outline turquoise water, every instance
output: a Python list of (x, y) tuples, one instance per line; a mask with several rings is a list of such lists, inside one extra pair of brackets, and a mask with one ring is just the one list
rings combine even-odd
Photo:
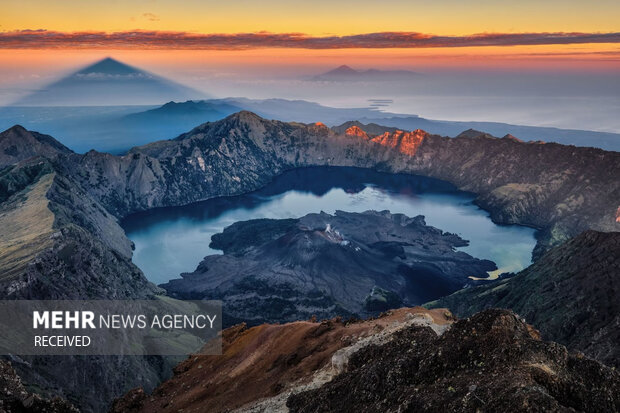
[(471, 243), (459, 249), (473, 256), (494, 261), (500, 269), (491, 275), (506, 271), (518, 271), (531, 264), (531, 253), (536, 243), (533, 229), (516, 225), (500, 226), (493, 223), (487, 213), (473, 204), (474, 195), (457, 190), (446, 182), (420, 176), (385, 174), (354, 168), (333, 168), (321, 167), (300, 169), (285, 173), (261, 190), (241, 196), (214, 199), (180, 207), (162, 208), (132, 215), (121, 222), (128, 236), (135, 244), (133, 260), (151, 281), (159, 284), (178, 277), (183, 272), (191, 272), (206, 255), (222, 253), (209, 247), (211, 236), (236, 221), (260, 218), (289, 218), (322, 211), (332, 213), (338, 210), (361, 212), (368, 210), (389, 210), (393, 213), (403, 213), (409, 216), (424, 215), (428, 224), (449, 232), (456, 233)]

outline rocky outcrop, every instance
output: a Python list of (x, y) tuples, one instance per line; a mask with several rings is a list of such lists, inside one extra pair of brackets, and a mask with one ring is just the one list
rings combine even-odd
[(385, 344), (368, 346), (353, 355), (349, 361), (347, 371), (319, 388), (290, 396), (286, 404), (292, 412), (467, 412), (478, 411), (501, 412), (585, 412), (600, 411), (610, 412), (620, 410), (620, 375), (614, 370), (580, 355), (570, 354), (562, 345), (540, 341), (535, 332), (513, 313), (503, 310), (487, 310), (454, 324), (447, 332), (438, 337), (430, 328), (410, 327), (399, 332), (394, 339)]
[(333, 215), (325, 213), (307, 215), (301, 218), (277, 220), (261, 219), (235, 223), (213, 237), (211, 247), (223, 250), (224, 255), (212, 255), (205, 258), (193, 273), (182, 274), (182, 279), (174, 280), (162, 285), (171, 296), (183, 299), (215, 299), (224, 301), (224, 312), (229, 324), (242, 321), (251, 324), (291, 321), (313, 317), (330, 318), (338, 315), (345, 317), (366, 317), (393, 308), (424, 303), (432, 297), (440, 297), (457, 290), (470, 281), (468, 276), (486, 276), (487, 272), (496, 268), (492, 262), (474, 258), (463, 252), (456, 251), (455, 247), (468, 245), (466, 241), (457, 236), (426, 225), (423, 216), (411, 218), (401, 214), (391, 214), (387, 211), (358, 213), (338, 211)]
[(131, 261), (131, 243), (126, 237), (116, 218), (69, 177), (59, 174), (52, 163), (44, 158), (36, 158), (8, 168), (0, 178), (0, 187), (4, 181), (6, 199), (0, 206), (0, 267), (2, 271), (0, 279), (0, 293), (4, 299), (59, 299), (144, 298), (151, 297), (160, 290), (147, 281), (143, 274)]
[(58, 397), (51, 399), (44, 398), (37, 394), (29, 392), (24, 386), (20, 378), (13, 369), (10, 363), (4, 361), (0, 361), (0, 411), (8, 413), (36, 413), (40, 412), (57, 413), (78, 413), (78, 410), (70, 403)]
[(364, 124), (358, 121), (349, 121), (337, 126), (331, 128), (335, 133), (340, 134), (344, 133), (348, 129), (354, 127), (359, 129), (363, 131), (369, 135), (375, 136), (380, 135), (386, 132), (394, 132), (400, 129), (397, 128), (380, 125), (374, 123)]
[(577, 237), (550, 251), (532, 265), (513, 277), (460, 291), (430, 304), (431, 307), (447, 307), (460, 316), (467, 316), (486, 308), (498, 307), (511, 309), (524, 317), (526, 321), (540, 330), (544, 339), (556, 341), (609, 365), (620, 367), (620, 328), (620, 232), (606, 233), (587, 231)]
[(72, 153), (72, 151), (53, 138), (51, 136), (29, 131), (19, 125), (16, 125), (0, 133), (0, 169), (4, 167), (35, 156), (42, 156), (52, 158), (61, 153)]
[(414, 156), (423, 142), (423, 141), (428, 135), (426, 132), (419, 129), (411, 132), (398, 131), (390, 132), (386, 132), (371, 139), (371, 141), (379, 144), (383, 146), (386, 146), (398, 151), (403, 154), (410, 156)]
[(417, 307), (390, 311), (375, 319), (344, 322), (340, 319), (317, 321), (300, 321), (284, 324), (265, 324), (250, 328), (243, 324), (223, 330), (223, 354), (219, 356), (192, 356), (177, 366), (173, 377), (150, 394), (140, 389), (135, 389), (115, 402), (111, 411), (116, 413), (135, 412), (152, 412), (207, 411), (212, 413), (238, 411), (273, 412), (286, 411), (286, 401), (290, 394), (320, 386), (345, 370), (348, 362), (354, 354), (367, 346), (385, 343), (391, 340), (397, 332), (412, 325), (427, 326), (439, 332), (444, 331), (452, 321), (451, 315), (445, 310), (427, 310)]
[(354, 136), (360, 138), (368, 139), (368, 137), (367, 133), (357, 126), (351, 126), (345, 130), (345, 135), (350, 136)]
[(620, 407), (620, 375), (614, 370), (578, 354), (571, 354), (562, 345), (540, 341), (538, 333), (513, 313), (505, 310), (488, 310), (454, 324), (448, 311), (438, 309), (428, 313), (416, 308), (392, 311), (374, 320), (347, 323), (337, 320), (320, 322), (297, 322), (280, 325), (263, 325), (247, 329), (242, 325), (224, 330), (223, 356), (192, 356), (176, 368), (174, 377), (157, 388), (151, 395), (137, 388), (114, 403), (113, 412), (172, 412), (183, 411), (236, 412), (392, 412), (400, 411), (445, 412), (496, 411), (515, 412), (618, 411)]

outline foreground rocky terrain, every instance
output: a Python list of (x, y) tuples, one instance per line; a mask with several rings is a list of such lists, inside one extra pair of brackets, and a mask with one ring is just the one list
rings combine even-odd
[[(117, 221), (130, 213), (161, 206), (178, 205), (209, 198), (244, 193), (261, 187), (284, 170), (316, 165), (355, 166), (389, 172), (415, 173), (450, 181), (460, 188), (477, 193), (477, 203), (488, 211), (497, 223), (531, 225), (539, 230), (535, 257), (587, 229), (606, 231), (620, 230), (619, 204), (620, 194), (620, 153), (552, 144), (524, 143), (510, 137), (500, 139), (472, 131), (454, 139), (430, 135), (423, 131), (363, 130), (363, 126), (349, 127), (341, 134), (319, 123), (307, 125), (266, 120), (248, 112), (240, 112), (220, 121), (204, 124), (173, 140), (157, 142), (133, 149), (123, 157), (92, 151), (82, 155), (72, 153), (52, 138), (16, 126), (0, 134), (0, 290), (3, 298), (74, 299), (97, 298), (148, 298), (160, 292), (131, 261), (132, 246)], [(42, 360), (19, 362), (15, 366), (28, 382), (61, 394), (72, 394), (85, 408), (101, 410), (115, 394), (138, 382), (157, 383), (165, 369), (163, 361), (93, 358), (71, 361), (76, 368), (87, 373), (78, 378), (66, 376), (63, 363)], [(89, 395), (79, 394), (89, 388)]]
[(10, 363), (0, 360), (0, 412), (5, 413), (37, 413), (41, 412), (54, 413), (79, 413), (78, 409), (66, 401), (59, 398), (48, 399), (32, 393), (27, 390)]
[(605, 233), (586, 231), (577, 237), (550, 251), (532, 265), (515, 276), (481, 286), (465, 289), (430, 304), (430, 307), (447, 307), (463, 318), (486, 308), (496, 307), (512, 309), (541, 331), (543, 339), (556, 341), (611, 366), (620, 367), (620, 290), (620, 232)]
[(429, 329), (411, 328), (402, 331), (390, 342), (383, 345), (366, 347), (351, 357), (346, 372), (320, 388), (291, 396), (286, 403), (291, 412), (315, 412), (319, 411), (346, 412), (446, 412), (488, 411), (493, 412), (566, 412), (619, 411), (620, 377), (616, 371), (582, 356), (569, 354), (563, 346), (540, 341), (537, 334), (512, 312), (498, 310), (487, 310), (455, 324), (439, 338)]
[(6, 165), (10, 165), (19, 161), (32, 157), (38, 156), (53, 157), (60, 153), (68, 154), (73, 152), (51, 136), (29, 131), (18, 125), (5, 131), (0, 134), (0, 168)]
[(223, 330), (223, 356), (192, 356), (177, 366), (174, 376), (149, 395), (141, 389), (135, 389), (114, 403), (113, 412), (152, 412), (167, 411), (171, 412), (196, 410), (213, 412), (230, 411), (240, 408), (259, 411), (277, 411), (285, 408), (286, 399), (291, 392), (320, 386), (344, 370), (351, 354), (365, 346), (390, 340), (395, 332), (412, 325), (430, 326), (438, 331), (444, 331), (452, 320), (450, 313), (444, 310), (428, 310), (419, 307), (394, 310), (376, 319), (346, 323), (339, 319), (318, 321), (300, 321), (284, 324), (265, 324), (250, 328), (242, 324)]
[(263, 325), (247, 329), (241, 325), (225, 330), (224, 357), (193, 356), (176, 368), (174, 377), (160, 386), (150, 395), (137, 388), (114, 403), (113, 412), (175, 412), (179, 411), (240, 412), (394, 412), (398, 411), (441, 412), (501, 411), (506, 412), (582, 412), (601, 411), (612, 412), (620, 410), (620, 375), (614, 370), (578, 354), (570, 354), (562, 345), (540, 341), (538, 333), (512, 312), (504, 310), (488, 310), (454, 323), (446, 310), (425, 311), (417, 308), (392, 311), (374, 320), (345, 324), (337, 320), (319, 322), (298, 322), (281, 325)]
[(391, 214), (387, 211), (358, 213), (338, 211), (333, 215), (325, 213), (307, 215), (298, 219), (263, 219), (237, 222), (212, 238), (211, 248), (223, 249), (224, 255), (212, 255), (205, 258), (193, 273), (182, 274), (183, 279), (174, 280), (162, 285), (171, 296), (184, 299), (223, 299), (225, 313), (229, 318), (227, 324), (243, 321), (252, 324), (293, 321), (312, 317), (329, 318), (339, 315), (345, 317), (366, 317), (399, 306), (420, 304), (456, 291), (469, 281), (469, 276), (487, 276), (486, 272), (496, 268), (492, 262), (476, 259), (463, 252), (456, 252), (455, 247), (467, 245), (460, 237), (426, 225), (422, 216), (410, 218), (400, 214)]

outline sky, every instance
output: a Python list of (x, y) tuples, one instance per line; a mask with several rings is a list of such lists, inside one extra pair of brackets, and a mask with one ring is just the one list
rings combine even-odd
[[(463, 0), (328, 0), (246, 0), (224, 1), (196, 0), (1, 0), (0, 5), (0, 104), (4, 104), (94, 61), (109, 56), (174, 79), (218, 96), (310, 98), (335, 105), (360, 104), (361, 100), (349, 96), (376, 97), (378, 92), (359, 85), (355, 92), (343, 90), (339, 101), (326, 89), (302, 83), (304, 78), (344, 64), (360, 69), (406, 69), (426, 74), (435, 80), (416, 88), (406, 88), (410, 100), (418, 96), (443, 96), (451, 94), (442, 85), (448, 84), (456, 97), (538, 93), (553, 97), (570, 96), (589, 99), (596, 95), (617, 103), (620, 66), (620, 3), (616, 0), (549, 0), (543, 1)], [(598, 106), (609, 106), (606, 100)]]
[(582, 1), (578, 0), (515, 1), (493, 0), (420, 0), (382, 0), (318, 0), (310, 1), (288, 0), (237, 0), (233, 1), (179, 0), (2, 0), (1, 29), (5, 31), (29, 29), (42, 29), (66, 32), (79, 31), (96, 31), (117, 32), (137, 29), (202, 33), (247, 33), (265, 31), (276, 33), (304, 33), (317, 36), (330, 35), (346, 35), (373, 32), (411, 31), (447, 35), (462, 35), (487, 32), (505, 33), (536, 32), (611, 32), (617, 31), (620, 4), (613, 0)]

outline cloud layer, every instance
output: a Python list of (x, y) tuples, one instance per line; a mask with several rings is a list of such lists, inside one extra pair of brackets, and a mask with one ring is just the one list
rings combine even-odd
[(589, 43), (620, 43), (620, 33), (486, 33), (467, 36), (442, 36), (412, 32), (385, 32), (340, 36), (316, 37), (300, 33), (270, 33), (200, 34), (181, 32), (147, 31), (141, 30), (109, 33), (103, 32), (62, 32), (43, 30), (21, 30), (17, 31), (0, 32), (0, 49), (35, 49), (58, 48), (96, 49), (103, 48), (138, 49), (192, 49), (215, 50), (238, 50), (262, 48), (346, 49), (355, 48), (429, 48), (485, 46), (543, 45)]

